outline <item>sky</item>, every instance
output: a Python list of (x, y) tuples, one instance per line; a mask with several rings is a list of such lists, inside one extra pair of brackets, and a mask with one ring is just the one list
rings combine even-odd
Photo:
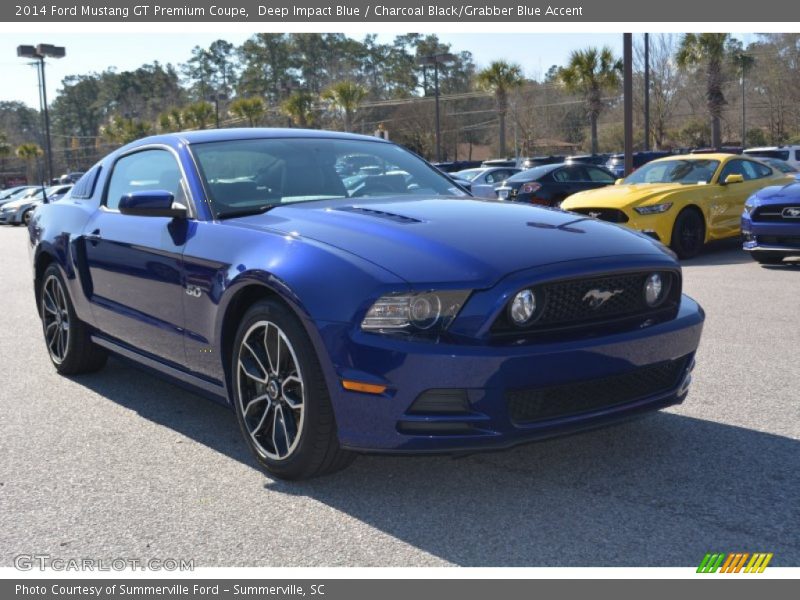
[[(54, 33), (40, 34), (15, 34), (7, 32), (0, 37), (0, 101), (21, 101), (37, 109), (39, 105), (36, 70), (27, 61), (16, 56), (16, 46), (47, 43), (66, 47), (66, 57), (62, 59), (48, 59), (46, 67), (46, 76), (49, 102), (51, 102), (64, 77), (102, 71), (110, 67), (116, 67), (118, 71), (135, 69), (143, 64), (154, 62), (178, 64), (187, 60), (194, 46), (206, 47), (221, 37), (238, 46), (252, 34), (232, 31), (214, 33), (166, 34), (116, 33), (112, 35), (95, 33), (67, 34)], [(552, 64), (565, 64), (571, 51), (589, 46), (609, 45), (619, 56), (622, 52), (622, 34), (599, 33), (595, 34), (549, 34), (493, 33), (471, 34), (445, 33), (439, 35), (441, 41), (451, 44), (454, 51), (470, 50), (479, 68), (487, 65), (494, 60), (503, 59), (519, 63), (529, 78), (540, 79)], [(395, 36), (383, 33), (378, 36), (380, 43), (390, 43)]]

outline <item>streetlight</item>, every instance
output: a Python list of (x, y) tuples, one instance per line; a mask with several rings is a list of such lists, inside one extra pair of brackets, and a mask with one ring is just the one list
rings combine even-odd
[(439, 97), (439, 65), (444, 63), (456, 61), (456, 57), (450, 53), (439, 53), (418, 58), (418, 64), (424, 67), (430, 65), (434, 65), (434, 85), (435, 107), (435, 124), (436, 146), (436, 158), (437, 162), (441, 162), (440, 118)]
[(40, 88), (40, 108), (44, 115), (47, 161), (47, 172), (48, 184), (53, 178), (52, 150), (51, 145), (49, 113), (47, 104), (45, 70), (45, 58), (63, 58), (65, 55), (65, 48), (48, 44), (38, 44), (37, 46), (25, 45), (21, 45), (17, 47), (17, 56), (23, 58), (31, 58), (37, 60), (38, 73)]

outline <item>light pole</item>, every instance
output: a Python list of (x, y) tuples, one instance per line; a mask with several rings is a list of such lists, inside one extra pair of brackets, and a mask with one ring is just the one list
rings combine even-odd
[(44, 117), (44, 121), (47, 161), (47, 176), (48, 184), (53, 178), (53, 168), (49, 114), (47, 102), (45, 71), (45, 58), (63, 58), (65, 55), (65, 48), (56, 46), (49, 44), (38, 44), (37, 46), (25, 45), (21, 45), (17, 47), (17, 56), (23, 58), (31, 58), (37, 60), (38, 72), (40, 87), (40, 101), (41, 107)]
[(650, 150), (650, 76), (649, 51), (650, 47), (649, 38), (649, 33), (645, 33), (644, 36), (644, 148), (645, 152)]
[(419, 58), (418, 63), (424, 67), (430, 65), (434, 65), (434, 85), (435, 107), (435, 128), (436, 150), (436, 161), (441, 163), (441, 146), (440, 123), (439, 90), (439, 65), (448, 62), (453, 62), (456, 58), (452, 53), (440, 53), (438, 54), (430, 55)]
[(218, 129), (220, 128), (219, 110), (219, 105), (220, 101), (226, 101), (228, 98), (227, 94), (220, 92), (216, 92), (208, 96), (208, 100), (213, 101), (215, 109), (215, 128)]

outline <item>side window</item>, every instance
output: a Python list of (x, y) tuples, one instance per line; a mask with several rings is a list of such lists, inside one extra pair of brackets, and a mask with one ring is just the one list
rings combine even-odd
[(745, 166), (744, 161), (740, 160), (731, 160), (726, 164), (721, 173), (719, 179), (720, 182), (724, 182), (727, 177), (734, 174), (742, 175), (745, 180), (753, 178), (747, 173)]
[(92, 168), (80, 178), (73, 188), (71, 196), (74, 199), (90, 199), (93, 195), (97, 180), (101, 170), (101, 165), (97, 165)]
[(773, 174), (773, 170), (769, 166), (758, 163), (747, 161), (747, 163), (753, 171), (754, 175), (754, 179), (766, 177)]
[(114, 165), (107, 191), (105, 205), (111, 209), (117, 209), (121, 198), (125, 195), (136, 191), (159, 190), (164, 190), (173, 194), (175, 201), (186, 205), (186, 199), (182, 183), (181, 172), (175, 159), (171, 153), (165, 150), (152, 149), (133, 153), (120, 158)]
[(575, 165), (564, 167), (552, 175), (554, 179), (559, 182), (574, 182), (585, 181), (587, 178), (583, 167)]
[(796, 161), (800, 161), (800, 150), (795, 150), (795, 159)]
[(599, 169), (591, 167), (586, 167), (586, 172), (587, 170), (589, 180), (593, 182), (612, 183), (615, 181), (613, 176)]
[(509, 175), (509, 171), (505, 170), (499, 170), (488, 174), (485, 179), (487, 183), (492, 183), (501, 182), (505, 180)]

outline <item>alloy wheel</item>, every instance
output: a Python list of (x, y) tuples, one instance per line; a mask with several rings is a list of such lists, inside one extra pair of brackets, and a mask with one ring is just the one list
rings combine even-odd
[(249, 328), (243, 338), (238, 353), (237, 370), (238, 401), (242, 417), (249, 436), (260, 452), (272, 460), (281, 461), (290, 457), (298, 446), (302, 435), (305, 412), (305, 386), (294, 348), (283, 330), (271, 321), (258, 321)]
[(42, 316), (45, 339), (52, 360), (57, 364), (61, 364), (65, 359), (69, 345), (70, 327), (70, 320), (66, 294), (60, 281), (55, 275), (50, 275), (45, 281), (42, 288)]

